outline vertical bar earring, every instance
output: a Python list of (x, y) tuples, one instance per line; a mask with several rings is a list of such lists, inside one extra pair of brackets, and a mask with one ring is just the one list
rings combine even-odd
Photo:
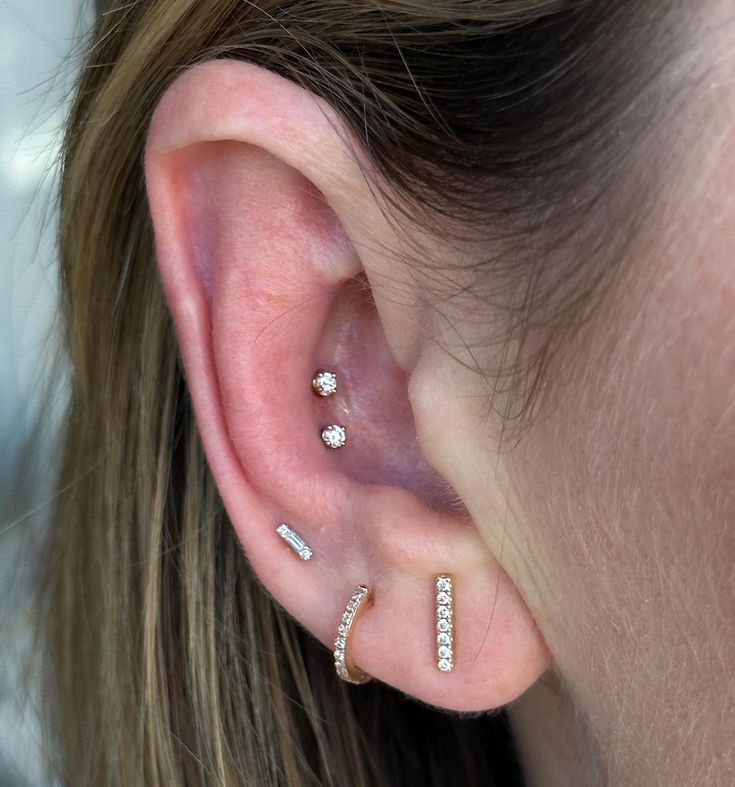
[(436, 626), (436, 658), (437, 668), (443, 672), (451, 672), (454, 667), (454, 621), (453, 578), (448, 574), (439, 574), (435, 578)]

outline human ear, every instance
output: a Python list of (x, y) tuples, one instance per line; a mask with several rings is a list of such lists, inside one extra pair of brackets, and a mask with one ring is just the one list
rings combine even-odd
[[(409, 392), (412, 359), (416, 358), (416, 337), (405, 330), (405, 312), (382, 294), (371, 260), (395, 239), (358, 162), (360, 150), (329, 106), (306, 90), (266, 70), (244, 62), (221, 60), (193, 66), (170, 85), (153, 114), (146, 147), (146, 180), (161, 278), (173, 319), (198, 427), (210, 468), (248, 560), (267, 590), (307, 629), (331, 648), (345, 604), (358, 584), (369, 586), (371, 603), (350, 635), (350, 657), (364, 672), (426, 702), (455, 710), (481, 710), (506, 704), (525, 690), (548, 665), (548, 653), (527, 607), (482, 540), (453, 492), (424, 460), (415, 429)], [(440, 573), (454, 575), (454, 670), (444, 673), (437, 668), (434, 577)], [(301, 561), (275, 532), (281, 522), (288, 523), (314, 550), (311, 560)], [(339, 388), (335, 396), (315, 397), (310, 381), (319, 367), (337, 372)], [(327, 448), (320, 435), (327, 424), (343, 424), (348, 437), (343, 448)]]

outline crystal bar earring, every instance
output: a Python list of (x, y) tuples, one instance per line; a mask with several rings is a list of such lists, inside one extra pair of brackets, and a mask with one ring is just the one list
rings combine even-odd
[(436, 626), (436, 661), (438, 669), (443, 672), (453, 671), (454, 666), (454, 625), (453, 621), (454, 611), (453, 588), (453, 579), (451, 575), (445, 574), (435, 576)]
[(302, 560), (306, 561), (311, 559), (313, 553), (311, 549), (302, 538), (285, 523), (282, 523), (275, 529), (278, 534)]

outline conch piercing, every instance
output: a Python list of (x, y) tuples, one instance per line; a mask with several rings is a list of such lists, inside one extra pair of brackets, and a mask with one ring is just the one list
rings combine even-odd
[(451, 672), (454, 667), (454, 632), (453, 615), (454, 611), (453, 590), (453, 577), (448, 574), (440, 574), (435, 577), (436, 623), (436, 661), (438, 669), (443, 672)]
[(324, 427), (321, 431), (321, 438), (326, 447), (333, 449), (337, 449), (343, 447), (346, 442), (346, 430), (344, 426), (334, 424)]
[(358, 617), (362, 610), (368, 606), (367, 601), (369, 594), (369, 588), (364, 585), (358, 585), (344, 610), (334, 643), (334, 659), (336, 671), (340, 678), (352, 684), (362, 684), (368, 682), (372, 678), (350, 663), (347, 654), (349, 636), (355, 625)]
[(301, 559), (305, 561), (310, 560), (313, 554), (311, 549), (302, 538), (285, 523), (281, 523), (275, 530), (282, 538)]
[(334, 395), (337, 391), (337, 378), (336, 374), (330, 371), (319, 369), (315, 374), (312, 380), (312, 388), (315, 394), (321, 397), (328, 397)]

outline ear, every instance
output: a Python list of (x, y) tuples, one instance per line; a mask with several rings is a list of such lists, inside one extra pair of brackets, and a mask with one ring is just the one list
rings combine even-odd
[[(459, 710), (487, 709), (507, 703), (526, 689), (548, 665), (548, 655), (528, 609), (481, 539), (453, 492), (422, 458), (409, 400), (410, 365), (417, 354), (415, 331), (406, 331), (406, 311), (381, 291), (372, 263), (380, 247), (396, 249), (398, 243), (362, 171), (369, 165), (335, 113), (325, 102), (285, 79), (247, 63), (223, 59), (186, 70), (167, 91), (154, 113), (146, 146), (146, 179), (162, 281), (175, 325), (198, 426), (209, 464), (230, 518), (252, 567), (274, 598), (323, 643), (331, 648), (346, 603), (359, 583), (370, 587), (372, 602), (350, 636), (350, 657), (363, 671), (425, 702)], [(453, 672), (437, 669), (434, 576), (442, 572), (455, 576), (455, 647)], [(275, 531), (281, 522), (288, 523), (314, 550), (311, 560), (301, 561)], [(338, 375), (338, 393), (323, 399), (313, 394), (312, 375), (321, 367)], [(346, 427), (346, 446), (335, 450), (324, 446), (320, 430), (330, 423)]]

